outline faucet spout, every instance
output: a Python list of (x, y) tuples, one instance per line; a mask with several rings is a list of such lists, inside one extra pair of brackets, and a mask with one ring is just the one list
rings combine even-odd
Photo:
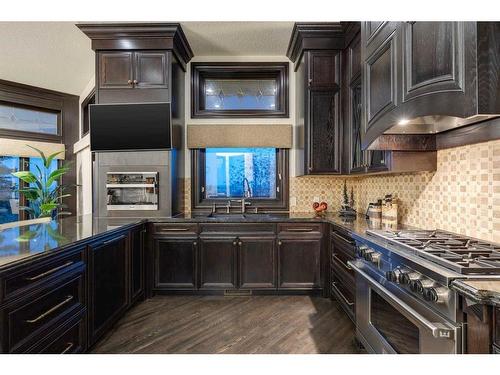
[(252, 190), (250, 184), (249, 185), (249, 180), (245, 177), (243, 180), (243, 194), (245, 198), (249, 198), (253, 196)]

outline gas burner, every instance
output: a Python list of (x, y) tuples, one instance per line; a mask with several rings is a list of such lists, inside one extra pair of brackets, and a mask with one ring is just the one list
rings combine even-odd
[(438, 230), (402, 230), (400, 231), (369, 231), (370, 233), (383, 238), (396, 245), (402, 245), (404, 248), (413, 250), (414, 254), (439, 264), (443, 266), (463, 274), (500, 274), (500, 245), (493, 244), (447, 232)]

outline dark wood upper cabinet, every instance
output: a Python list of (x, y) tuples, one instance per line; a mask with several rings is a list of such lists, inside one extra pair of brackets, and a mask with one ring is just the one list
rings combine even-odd
[[(184, 92), (184, 81), (183, 76), (186, 69), (186, 65), (192, 57), (193, 53), (180, 25), (176, 23), (126, 23), (98, 24), (80, 24), (76, 26), (92, 40), (92, 48), (96, 53), (96, 103), (130, 103), (153, 102), (182, 102), (184, 98), (171, 98)], [(178, 106), (173, 105), (173, 119), (177, 118), (175, 110)]]
[(340, 115), (340, 90), (338, 88), (333, 90), (310, 90), (308, 95), (309, 99), (308, 104), (308, 131), (306, 134), (307, 144), (306, 142), (307, 156), (307, 174), (337, 174), (341, 172), (340, 167), (340, 141), (341, 136)]
[(154, 242), (154, 284), (153, 288), (156, 290), (177, 290), (196, 289), (196, 272), (197, 250), (197, 237), (191, 237), (171, 238), (167, 237), (165, 238), (156, 238)]
[(122, 234), (102, 241), (89, 246), (89, 273), (90, 277), (89, 288), (89, 336), (90, 344), (93, 344), (113, 323), (117, 321), (128, 305), (129, 287), (128, 254), (128, 238), (126, 234)]
[(308, 86), (311, 88), (337, 88), (339, 84), (339, 51), (311, 51), (308, 55)]
[(98, 54), (98, 60), (99, 76), (98, 74), (99, 89), (109, 89), (113, 88), (126, 89), (132, 89), (134, 76), (133, 61), (134, 52), (103, 52)]
[(168, 53), (164, 52), (157, 52), (141, 51), (135, 53), (134, 72), (134, 88), (168, 88)]
[[(380, 148), (382, 144), (400, 150), (413, 151), (419, 148), (429, 150), (434, 146), (427, 139), (430, 134), (439, 133), (493, 118), (500, 115), (500, 79), (498, 75), (500, 48), (500, 22), (362, 22), (361, 33), (362, 84), (364, 93), (363, 118), (364, 127), (363, 148), (372, 147)], [(397, 145), (377, 141), (378, 137), (397, 134), (401, 140)], [(412, 141), (405, 140), (413, 137)]]
[(236, 237), (214, 237), (212, 238), (200, 238), (200, 289), (235, 289), (237, 286), (237, 263), (236, 265), (238, 243)]
[(239, 257), (239, 289), (275, 289), (277, 280), (276, 273), (276, 249), (275, 245), (276, 241), (274, 236), (260, 237), (238, 237)]

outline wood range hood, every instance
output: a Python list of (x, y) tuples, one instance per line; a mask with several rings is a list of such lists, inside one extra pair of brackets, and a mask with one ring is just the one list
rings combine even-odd
[(498, 138), (500, 122), (500, 22), (363, 22), (362, 27), (362, 62), (365, 133), (362, 147), (374, 150), (433, 150)]

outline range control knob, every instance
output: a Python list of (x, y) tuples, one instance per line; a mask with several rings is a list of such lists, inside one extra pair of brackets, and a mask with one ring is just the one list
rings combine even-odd
[(409, 285), (412, 281), (422, 278), (422, 276), (420, 273), (413, 271), (409, 271), (403, 273), (400, 278), (400, 283), (403, 284)]
[(436, 284), (433, 280), (425, 278), (419, 278), (421, 279), (412, 280), (410, 283), (410, 287), (412, 291), (423, 294), (425, 288), (430, 288), (436, 286)]
[(370, 261), (374, 263), (379, 263), (381, 255), (380, 253), (373, 251), (367, 255), (366, 260)]
[(357, 249), (357, 255), (362, 258), (363, 256), (364, 258), (364, 255), (365, 251), (369, 249), (368, 246), (364, 245), (360, 245)]
[(366, 249), (363, 254), (363, 258), (368, 261), (370, 261), (371, 257), (371, 254), (374, 253), (374, 250), (369, 248), (370, 249)]
[(437, 303), (446, 303), (448, 299), (448, 293), (449, 293), (448, 289), (447, 289), (443, 287), (431, 287), (427, 288), (423, 288), (423, 297), (428, 301), (434, 302)]
[(386, 272), (386, 279), (392, 282), (399, 282), (399, 274), (402, 272), (398, 269), (393, 269), (395, 270), (390, 270)]

